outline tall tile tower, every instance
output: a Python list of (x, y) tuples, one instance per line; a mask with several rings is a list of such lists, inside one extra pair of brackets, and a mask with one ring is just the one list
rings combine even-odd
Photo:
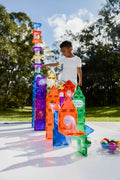
[(41, 61), (42, 56), (40, 52), (41, 52), (42, 49), (41, 44), (42, 40), (41, 37), (41, 33), (40, 29), (41, 27), (41, 23), (33, 23), (34, 30), (33, 31), (33, 39), (32, 43), (34, 43), (33, 51), (35, 52), (35, 56), (34, 54), (33, 59), (35, 59), (35, 62), (33, 66), (34, 66), (35, 70), (33, 84), (33, 98), (32, 115), (32, 126), (36, 131), (41, 130), (45, 130), (45, 126), (46, 108), (46, 77), (45, 79), (41, 73), (40, 74)]

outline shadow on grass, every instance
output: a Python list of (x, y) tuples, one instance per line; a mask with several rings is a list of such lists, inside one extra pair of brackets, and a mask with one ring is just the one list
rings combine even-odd
[(86, 117), (120, 117), (120, 106), (110, 106), (108, 107), (99, 107), (87, 108), (86, 111)]

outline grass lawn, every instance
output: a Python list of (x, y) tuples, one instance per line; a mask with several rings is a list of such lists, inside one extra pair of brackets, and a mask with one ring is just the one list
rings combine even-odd
[[(120, 106), (107, 106), (105, 107), (98, 107), (90, 108), (86, 108), (86, 121), (120, 121)], [(32, 107), (25, 107), (22, 109), (14, 109), (14, 108), (6, 110), (7, 111), (0, 110), (0, 121), (30, 121), (31, 123), (32, 119)]]
[(104, 107), (98, 107), (90, 108), (86, 108), (86, 121), (120, 121), (120, 106), (106, 106)]
[(22, 110), (21, 108), (19, 109), (12, 108), (5, 111), (1, 110), (0, 111), (0, 121), (32, 121), (32, 107), (26, 107), (28, 106), (24, 107)]

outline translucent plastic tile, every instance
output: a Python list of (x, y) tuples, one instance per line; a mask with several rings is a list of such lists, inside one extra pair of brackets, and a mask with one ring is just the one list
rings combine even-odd
[(45, 120), (35, 120), (35, 126), (34, 130), (37, 131), (45, 130)]

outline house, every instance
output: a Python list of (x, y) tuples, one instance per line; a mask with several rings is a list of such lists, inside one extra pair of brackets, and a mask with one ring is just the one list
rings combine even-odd
[(78, 129), (85, 132), (85, 98), (79, 86), (78, 86), (76, 90), (74, 95), (73, 96), (73, 102), (74, 104), (77, 109), (77, 129)]
[(85, 134), (84, 132), (77, 130), (77, 110), (71, 99), (71, 97), (67, 96), (61, 107), (59, 111), (59, 123), (58, 128), (60, 133), (62, 133), (62, 134), (67, 136), (71, 135), (74, 136), (72, 135), (78, 136), (78, 135), (80, 136)]
[(67, 97), (68, 96), (73, 97), (75, 90), (75, 85), (69, 80), (63, 85), (64, 89), (64, 96)]

